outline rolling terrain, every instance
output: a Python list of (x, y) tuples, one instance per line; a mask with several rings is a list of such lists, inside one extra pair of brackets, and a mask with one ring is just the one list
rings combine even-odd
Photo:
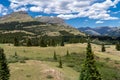
[[(1, 46), (4, 50), (6, 55), (9, 62), (9, 66), (11, 74), (10, 80), (39, 80), (37, 79), (44, 80), (78, 80), (79, 78), (79, 73), (80, 75), (79, 68), (81, 71), (81, 66), (84, 60), (85, 56), (86, 47), (86, 43), (83, 44), (79, 43), (77, 44), (67, 44), (63, 47), (48, 47), (44, 48), (40, 47), (26, 47), (22, 46), (18, 47), (15, 47), (11, 44), (0, 44), (0, 48)], [(96, 61), (96, 64), (102, 76), (103, 80), (119, 80), (120, 78), (120, 57), (119, 51), (116, 51), (114, 45), (106, 45), (106, 52), (101, 52), (101, 47), (100, 45), (92, 44), (92, 49), (93, 49)], [(58, 65), (58, 61), (54, 61), (53, 58), (53, 54), (55, 50), (57, 52), (55, 53), (59, 56), (57, 57), (61, 56), (63, 61), (63, 68), (59, 68)], [(69, 56), (69, 60), (67, 57), (65, 57), (67, 51), (67, 49), (72, 57), (71, 59)], [(18, 58), (14, 58), (15, 53), (16, 53)], [(17, 60), (19, 61), (16, 61)]]
[(64, 36), (64, 33), (67, 33), (68, 37), (70, 35), (85, 35), (85, 34), (74, 28), (66, 24), (63, 19), (55, 17), (40, 17), (34, 18), (28, 15), (28, 13), (23, 11), (18, 11), (20, 12), (15, 12), (8, 15), (4, 16), (0, 18), (0, 32), (1, 34), (16, 33), (21, 33), (28, 34), (30, 36), (34, 36), (32, 35), (39, 36), (43, 35), (54, 36)]

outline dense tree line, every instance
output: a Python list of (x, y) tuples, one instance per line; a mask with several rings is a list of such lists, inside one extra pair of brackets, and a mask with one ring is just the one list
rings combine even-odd
[(16, 37), (15, 36), (12, 42), (12, 44), (13, 42), (15, 46), (21, 45), (26, 46), (39, 46), (44, 47), (51, 46), (55, 47), (56, 46), (64, 46), (66, 42), (67, 43), (83, 43), (87, 40), (86, 39), (82, 37), (76, 38), (78, 37), (74, 38), (73, 42), (70, 42), (70, 39), (71, 41), (73, 37), (71, 37), (67, 38), (68, 40), (67, 42), (66, 38), (66, 37), (61, 36), (63, 37), (58, 36), (57, 38), (57, 36), (55, 37), (44, 36), (40, 37), (39, 38), (37, 37), (33, 38), (35, 37), (25, 37), (22, 39), (20, 39)]
[(45, 24), (37, 21), (23, 22), (15, 21), (13, 22), (0, 23), (0, 29), (3, 30), (19, 30), (17, 29), (22, 30), (23, 28), (23, 27), (36, 25), (43, 24)]

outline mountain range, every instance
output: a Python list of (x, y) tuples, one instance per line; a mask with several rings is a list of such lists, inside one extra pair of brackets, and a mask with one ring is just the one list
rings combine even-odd
[(56, 17), (44, 17), (46, 16), (34, 18), (30, 16), (27, 12), (21, 11), (17, 12), (14, 12), (8, 15), (2, 16), (4, 17), (0, 17), (0, 32), (1, 34), (16, 33), (16, 32), (23, 33), (31, 35), (35, 35), (39, 36), (43, 35), (54, 36), (63, 36), (76, 35), (80, 35), (78, 36), (83, 35), (81, 36), (85, 35), (85, 34), (65, 23), (63, 19)]
[(77, 29), (79, 30), (86, 33), (87, 34), (95, 36), (109, 36), (120, 37), (120, 27), (111, 27), (107, 26), (103, 26), (101, 27), (97, 27), (93, 28), (89, 27), (81, 27)]

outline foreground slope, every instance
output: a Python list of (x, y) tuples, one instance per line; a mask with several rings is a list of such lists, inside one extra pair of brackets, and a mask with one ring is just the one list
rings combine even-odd
[[(42, 78), (44, 80), (49, 80), (48, 78), (52, 77), (51, 80), (77, 80), (79, 79), (79, 71), (83, 62), (85, 57), (86, 43), (82, 44), (67, 44), (63, 47), (57, 46), (59, 47), (48, 47), (44, 48), (40, 47), (27, 47), (23, 46), (19, 47), (15, 47), (11, 44), (1, 44), (0, 47), (4, 48), (8, 61), (11, 61), (10, 65), (9, 63), (11, 74), (11, 80), (20, 80), (21, 78), (24, 80), (37, 80), (40, 78)], [(103, 80), (120, 80), (120, 56), (119, 51), (116, 51), (114, 45), (106, 45), (106, 52), (101, 52), (101, 45), (92, 44), (92, 46), (95, 56), (96, 62), (97, 60), (96, 64), (102, 76)], [(52, 60), (54, 51), (56, 51), (57, 55), (61, 56), (64, 63), (63, 64), (63, 68), (59, 68), (58, 65), (59, 65), (58, 62)], [(25, 62), (17, 61), (19, 62), (14, 62), (13, 57), (11, 57), (15, 55), (15, 51), (19, 57), (21, 57), (20, 61), (21, 60), (25, 59), (26, 60)], [(71, 58), (66, 58), (65, 60), (65, 56), (68, 49), (69, 52), (71, 56), (72, 54)], [(57, 75), (57, 79), (56, 78)], [(74, 56), (75, 55), (77, 56)], [(61, 79), (58, 79), (59, 78)]]

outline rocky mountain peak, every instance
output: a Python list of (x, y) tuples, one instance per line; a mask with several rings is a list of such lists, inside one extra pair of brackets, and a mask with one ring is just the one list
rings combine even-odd
[(47, 23), (60, 24), (65, 24), (63, 19), (58, 17), (53, 17), (41, 16), (43, 17), (38, 17), (35, 19), (41, 22)]

